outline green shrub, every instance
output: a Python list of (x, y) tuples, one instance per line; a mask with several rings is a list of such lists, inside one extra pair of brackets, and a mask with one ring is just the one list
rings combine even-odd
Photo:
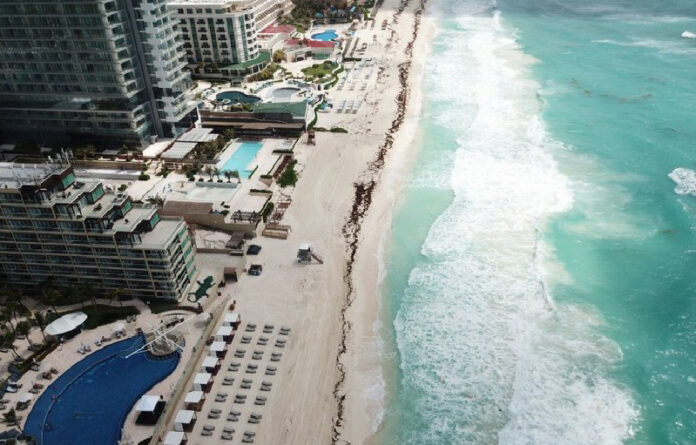
[(274, 208), (274, 203), (269, 201), (264, 207), (262, 211), (262, 216), (263, 222), (267, 222), (268, 216), (270, 215)]
[(293, 160), (286, 168), (279, 178), (277, 183), (282, 187), (291, 186), (295, 185), (298, 179), (298, 175), (294, 168), (297, 162), (296, 160)]
[(138, 180), (142, 181), (146, 181), (150, 179), (150, 176), (144, 173), (141, 173), (138, 178)]
[(127, 185), (125, 184), (121, 184), (118, 189), (121, 192), (125, 191), (127, 189)]

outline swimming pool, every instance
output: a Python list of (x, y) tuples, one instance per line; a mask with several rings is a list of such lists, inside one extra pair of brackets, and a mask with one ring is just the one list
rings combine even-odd
[(335, 40), (338, 36), (338, 35), (335, 30), (332, 29), (328, 29), (320, 33), (318, 33), (311, 35), (311, 38), (315, 40), (330, 41), (331, 41)]
[(166, 357), (156, 358), (145, 352), (135, 354), (129, 358), (124, 357), (144, 344), (144, 336), (140, 335), (104, 347), (89, 355), (66, 371), (44, 390), (27, 418), (24, 431), (35, 438), (38, 445), (73, 445), (116, 444), (121, 436), (121, 429), (127, 415), (140, 396), (172, 372), (179, 362), (179, 353)]
[(230, 90), (232, 91), (227, 91), (221, 92), (216, 95), (216, 100), (220, 101), (224, 99), (227, 99), (231, 101), (231, 103), (247, 103), (249, 104), (258, 102), (262, 99), (256, 96), (246, 94), (240, 91)]
[(234, 152), (225, 162), (220, 169), (222, 171), (230, 171), (237, 170), (241, 178), (248, 178), (254, 170), (248, 170), (247, 168), (258, 152), (262, 147), (264, 143), (257, 141), (242, 141)]
[(301, 89), (296, 87), (282, 87), (276, 89), (271, 92), (271, 99), (278, 102), (282, 101), (286, 101), (290, 100), (292, 96), (301, 91)]

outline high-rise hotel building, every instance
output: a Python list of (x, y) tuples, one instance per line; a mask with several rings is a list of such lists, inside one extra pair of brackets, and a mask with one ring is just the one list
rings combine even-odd
[(10, 142), (26, 141), (97, 142), (115, 145), (123, 143), (142, 145), (149, 143), (153, 136), (171, 136), (188, 127), (196, 116), (190, 73), (183, 70), (187, 63), (181, 36), (176, 30), (164, 0), (1, 0), (0, 5), (0, 133)]
[(88, 179), (78, 182), (71, 166), (64, 164), (40, 164), (24, 165), (0, 163), (0, 278), (18, 289), (35, 290), (49, 278), (55, 286), (68, 287), (87, 281), (95, 288), (106, 291), (118, 289), (135, 297), (177, 299), (184, 297), (195, 273), (195, 248), (183, 219), (161, 217), (155, 207), (134, 204), (128, 194), (106, 189), (100, 181)]
[(293, 5), (291, 0), (169, 0), (168, 5), (176, 24), (184, 39), (184, 45), (190, 69), (202, 76), (214, 77), (237, 78), (260, 71), (270, 63), (270, 53), (261, 51), (257, 39), (257, 33), (273, 23), (280, 17), (291, 12)]

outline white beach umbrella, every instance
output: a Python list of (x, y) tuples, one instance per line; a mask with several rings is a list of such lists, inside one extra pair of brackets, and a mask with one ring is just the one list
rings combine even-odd
[(19, 401), (21, 403), (26, 403), (32, 400), (33, 400), (33, 394), (27, 392), (20, 394)]
[(81, 325), (88, 317), (84, 312), (74, 312), (62, 316), (46, 326), (44, 332), (49, 335), (56, 336), (72, 331)]

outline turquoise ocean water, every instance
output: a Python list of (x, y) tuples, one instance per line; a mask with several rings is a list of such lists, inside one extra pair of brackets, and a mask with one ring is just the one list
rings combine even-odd
[(696, 31), (696, 3), (692, 0), (498, 0), (432, 0), (431, 9), (439, 29), (425, 73), (419, 161), (395, 210), (385, 261), (382, 315), (387, 393), (378, 444), (696, 444), (696, 87), (696, 40), (680, 36), (685, 31)]

